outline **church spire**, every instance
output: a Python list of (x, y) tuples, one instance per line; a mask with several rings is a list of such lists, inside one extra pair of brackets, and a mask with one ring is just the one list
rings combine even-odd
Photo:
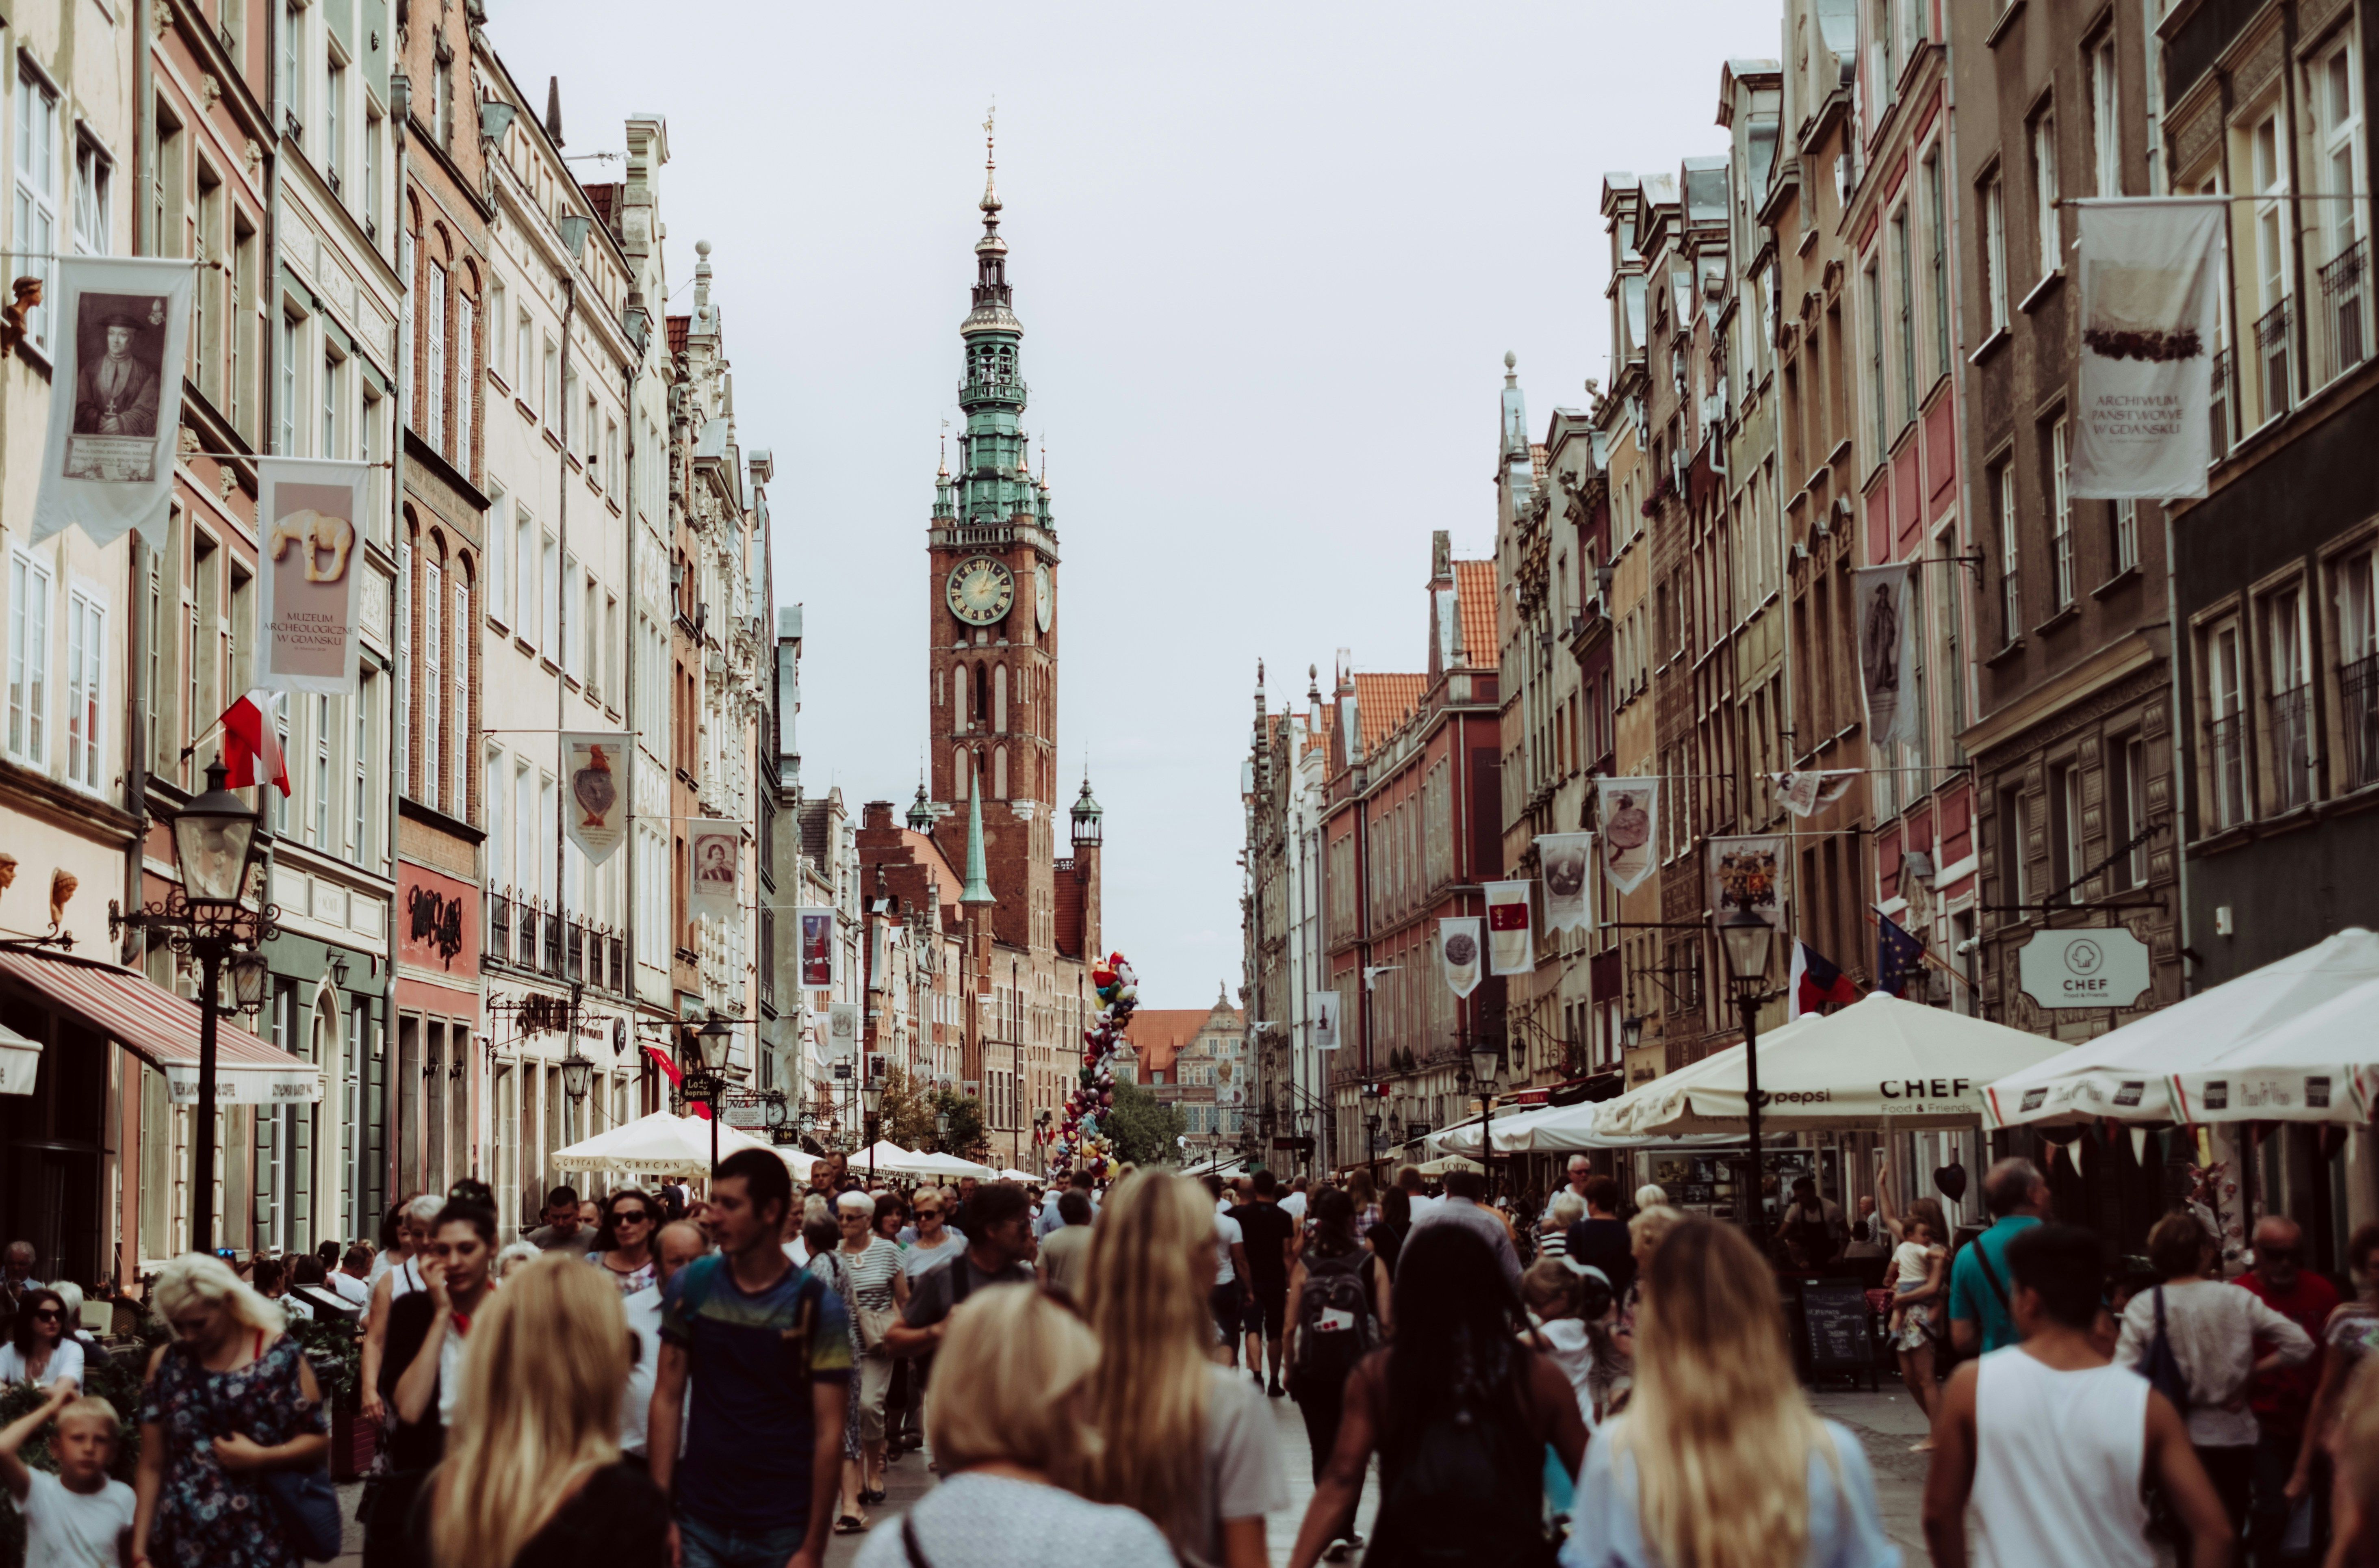
[(960, 900), (963, 905), (988, 905), (997, 902), (988, 885), (981, 802), (980, 778), (969, 791), (969, 817), (964, 883)]
[(974, 247), (978, 272), (972, 290), (970, 311), (960, 328), (966, 356), (959, 396), (965, 422), (951, 513), (936, 512), (968, 525), (1004, 525), (1020, 517), (1049, 527), (1045, 509), (1027, 466), (1028, 446), (1020, 422), (1028, 393), (1020, 370), (1021, 324), (1012, 309), (1012, 292), (1005, 272), (1008, 246), (998, 232), (1002, 204), (996, 188), (995, 120), (987, 115), (985, 189), (979, 204), (984, 230)]

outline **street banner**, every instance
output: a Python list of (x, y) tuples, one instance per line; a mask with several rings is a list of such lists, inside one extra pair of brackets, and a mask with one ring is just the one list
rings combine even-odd
[(1481, 981), (1481, 921), (1477, 916), (1440, 918), (1441, 959), (1446, 983), (1457, 998), (1468, 997)]
[(1549, 931), (1588, 928), (1592, 921), (1591, 900), (1593, 834), (1584, 832), (1539, 835), (1537, 840), (1545, 895), (1545, 923)]
[(1722, 925), (1729, 915), (1740, 910), (1757, 915), (1772, 928), (1781, 928), (1781, 869), (1789, 847), (1789, 836), (1781, 834), (1711, 837), (1707, 845), (1710, 909)]
[(739, 825), (731, 820), (695, 819), (689, 824), (688, 912), (693, 918), (734, 919), (740, 904), (739, 873), (742, 844)]
[(837, 1060), (855, 1060), (860, 1039), (860, 1007), (856, 1002), (833, 1002), (828, 1005), (828, 1051), (831, 1058)]
[(1878, 909), (1876, 912), (1878, 921), (1878, 952), (1876, 990), (1905, 999), (1910, 982), (1919, 976), (1925, 949), (1922, 942)]
[(837, 982), (839, 947), (836, 939), (836, 914), (831, 907), (802, 907), (795, 910), (798, 934), (797, 959), (802, 990), (827, 990)]
[(1605, 870), (1617, 892), (1630, 893), (1650, 874), (1655, 862), (1651, 847), (1657, 825), (1659, 778), (1605, 778), (1598, 781), (1600, 815)]
[(579, 847), (590, 866), (605, 863), (624, 841), (629, 800), (630, 737), (627, 733), (564, 732), (560, 736), (562, 769), (570, 786), (571, 804), (565, 814), (568, 838)]
[(1805, 818), (1812, 814), (1817, 804), (1832, 802), (1845, 793), (1858, 770), (1813, 770), (1773, 774), (1768, 776), (1775, 782), (1778, 802), (1794, 815)]
[(1872, 748), (1916, 740), (1916, 706), (1914, 696), (1914, 629), (1910, 614), (1910, 597), (1916, 569), (1914, 563), (1904, 563), (1856, 570), (1854, 597), (1859, 617), (1858, 646), (1861, 685), (1866, 703), (1867, 742)]
[(1531, 881), (1503, 881), (1484, 885), (1488, 913), (1490, 973), (1500, 976), (1530, 972), (1534, 967)]
[(1311, 1020), (1311, 1045), (1317, 1051), (1335, 1051), (1340, 1043), (1341, 997), (1334, 989), (1311, 992), (1309, 998)]
[(49, 417), (30, 538), (38, 543), (73, 525), (103, 547), (132, 529), (154, 550), (165, 548), (194, 274), (188, 260), (68, 257), (57, 262), (57, 296), (42, 305), (52, 366)]
[(365, 556), (356, 547), (364, 525), (371, 468), (368, 464), (260, 457), (257, 461), (261, 557), (257, 583), (257, 684), (269, 690), (352, 695), (359, 690), (360, 590)]
[(2212, 455), (2212, 356), (2218, 335), (2227, 197), (2080, 199), (2077, 248), (2082, 327), (2069, 490), (2076, 498), (2153, 501), (2204, 495)]

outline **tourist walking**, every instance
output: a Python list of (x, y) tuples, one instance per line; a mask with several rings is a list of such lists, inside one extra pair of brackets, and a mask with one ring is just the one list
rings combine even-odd
[(1585, 1198), (1565, 1188), (1555, 1192), (1544, 1212), (1544, 1217), (1539, 1227), (1538, 1247), (1540, 1259), (1560, 1259), (1566, 1255), (1569, 1230), (1587, 1217), (1588, 1208)]
[(402, 1562), (409, 1514), (420, 1489), (444, 1454), (446, 1436), (462, 1389), (465, 1344), (474, 1320), (493, 1288), (495, 1223), (493, 1212), (474, 1204), (448, 1202), (435, 1214), (424, 1255), (417, 1264), (422, 1287), (397, 1298), (388, 1310), (388, 1357), (381, 1369), (380, 1393), (392, 1421), (385, 1450), (389, 1470), (379, 1478), (363, 1544), (368, 1566)]
[(911, 1278), (907, 1301), (887, 1336), (887, 1344), (895, 1356), (930, 1354), (937, 1345), (952, 1307), (984, 1286), (1008, 1283), (1033, 1284), (1031, 1263), (1035, 1246), (1029, 1204), (1021, 1186), (1002, 1180), (979, 1186), (973, 1197), (975, 1229), (962, 1248)]
[(1570, 1382), (1557, 1364), (1517, 1341), (1524, 1321), (1516, 1296), (1487, 1239), (1467, 1224), (1417, 1224), (1399, 1262), (1392, 1299), (1395, 1334), (1386, 1347), (1363, 1358), (1346, 1384), (1338, 1441), (1310, 1503), (1288, 1561), (1289, 1568), (1310, 1568), (1331, 1544), (1356, 1499), (1371, 1455), (1378, 1453), (1382, 1501), (1365, 1568), (1522, 1568), (1552, 1562), (1553, 1548), (1542, 1530), (1544, 1452), (1550, 1444), (1564, 1470), (1575, 1475), (1588, 1441)]
[(1380, 1201), (1381, 1216), (1365, 1235), (1365, 1242), (1384, 1265), (1392, 1282), (1395, 1276), (1402, 1246), (1411, 1228), (1412, 1217), (1409, 1194), (1400, 1188), (1392, 1187), (1383, 1191)]
[[(1903, 1381), (1929, 1426), (1937, 1403), (1934, 1326), (1949, 1264), (1949, 1249), (1925, 1216), (1911, 1215), (1902, 1239), (1892, 1251), (1893, 1307), (1888, 1327)], [(1934, 1442), (1929, 1435), (1912, 1447), (1914, 1452), (1929, 1452)]]
[(1370, 1228), (1380, 1218), (1380, 1208), (1376, 1183), (1369, 1170), (1358, 1167), (1347, 1175), (1346, 1188), (1355, 1210), (1355, 1226), (1359, 1239), (1366, 1236)]
[(823, 1204), (812, 1195), (801, 1238), (806, 1261), (797, 1266), (824, 1282), (841, 1302), (852, 1341), (853, 1376), (844, 1405), (836, 1493), (835, 1534), (857, 1534), (870, 1527), (866, 1508), (858, 1391), (860, 1366), (856, 1323), (856, 1296), (849, 1262), (840, 1250), (841, 1232), (837, 1219), (817, 1212)]
[(1714, 1220), (1694, 1216), (1673, 1226), (1648, 1258), (1636, 1328), (1635, 1385), (1627, 1408), (1599, 1433), (1579, 1475), (1571, 1537), (1559, 1557), (1564, 1568), (1650, 1568), (1654, 1564), (1693, 1564), (1697, 1568), (1897, 1568), (1901, 1557), (1882, 1531), (1871, 1472), (1858, 1441), (1845, 1427), (1817, 1417), (1798, 1384), (1772, 1271), (1739, 1230)]
[(876, 1232), (876, 1203), (862, 1192), (848, 1192), (837, 1199), (840, 1260), (849, 1282), (849, 1300), (856, 1369), (857, 1433), (861, 1449), (855, 1471), (846, 1479), (846, 1490), (861, 1506), (883, 1502), (887, 1402), (893, 1361), (884, 1338), (897, 1317), (894, 1285), (902, 1274), (900, 1248)]
[(616, 1190), (602, 1200), (600, 1222), (588, 1256), (608, 1273), (620, 1295), (624, 1297), (653, 1286), (658, 1273), (652, 1248), (660, 1224), (657, 1203), (640, 1189), (632, 1188)]
[[(120, 1420), (115, 1406), (103, 1398), (78, 1396), (72, 1384), (62, 1380), (51, 1385), (42, 1402), (0, 1431), (0, 1480), (24, 1523), (26, 1568), (119, 1568), (132, 1558), (138, 1501), (133, 1489), (110, 1476), (120, 1436)], [(18, 1451), (54, 1418), (56, 1425), (48, 1444), (55, 1472), (28, 1466)]]
[(2321, 1333), (2323, 1357), (2320, 1379), (2309, 1409), (2303, 1441), (2286, 1490), (2291, 1501), (2316, 1491), (2318, 1472), (2339, 1412), (2344, 1393), (2361, 1365), (2378, 1358), (2372, 1354), (2379, 1349), (2379, 1220), (2360, 1224), (2349, 1238), (2346, 1261), (2359, 1295), (2333, 1309)]
[(640, 1466), (623, 1460), (616, 1438), (630, 1356), (619, 1291), (568, 1256), (549, 1254), (514, 1271), (476, 1321), (447, 1448), (408, 1526), (409, 1562), (420, 1568), (575, 1568), (598, 1561), (607, 1568), (670, 1568), (669, 1502)]
[(1634, 1281), (1636, 1268), (1628, 1226), (1616, 1216), (1621, 1191), (1617, 1180), (1607, 1176), (1588, 1176), (1582, 1191), (1587, 1214), (1572, 1225), (1565, 1239), (1564, 1256), (1575, 1264), (1600, 1269), (1615, 1292), (1624, 1297)]
[(0, 1345), (0, 1382), (12, 1386), (50, 1386), (61, 1381), (68, 1381), (79, 1393), (85, 1376), (84, 1348), (67, 1332), (66, 1311), (63, 1296), (49, 1286), (34, 1286), (21, 1293), (7, 1344)]
[(1252, 1177), (1249, 1200), (1231, 1210), (1228, 1216), (1239, 1224), (1248, 1266), (1247, 1297), (1241, 1327), (1245, 1337), (1245, 1363), (1250, 1375), (1261, 1384), (1269, 1365), (1268, 1393), (1276, 1398), (1286, 1393), (1280, 1380), (1283, 1331), (1286, 1312), (1289, 1255), (1296, 1235), (1296, 1223), (1279, 1207), (1277, 1180), (1270, 1170), (1259, 1170)]
[(583, 1257), (594, 1248), (595, 1228), (574, 1188), (565, 1184), (550, 1189), (543, 1211), (544, 1225), (528, 1232), (524, 1238), (543, 1251), (560, 1251)]
[(1413, 1225), (1415, 1234), (1433, 1226), (1449, 1224), (1469, 1229), (1488, 1244), (1516, 1299), (1521, 1267), (1508, 1224), (1496, 1211), (1484, 1206), (1485, 1178), (1479, 1171), (1459, 1169), (1448, 1172), (1444, 1179), (1445, 1196), (1424, 1213), (1417, 1209)]
[(622, 1401), (621, 1448), (635, 1464), (647, 1465), (648, 1419), (659, 1354), (663, 1292), (670, 1279), (707, 1248), (700, 1229), (690, 1222), (678, 1220), (661, 1225), (654, 1247), (655, 1265), (653, 1284), (622, 1298), (622, 1307), (631, 1338), (631, 1366)]
[(366, 1316), (359, 1380), (363, 1417), (385, 1428), (389, 1422), (381, 1391), (390, 1314), (394, 1302), (423, 1288), (420, 1263), (428, 1250), (430, 1227), (444, 1205), (440, 1198), (421, 1193), (405, 1201), (397, 1212), (399, 1244), (381, 1253), (381, 1262), (393, 1261), (374, 1279)]
[[(1102, 1350), (1090, 1387), (1089, 1419), (1100, 1437), (1087, 1494), (1098, 1501), (1132, 1507), (1154, 1522), (1186, 1568), (1264, 1568), (1265, 1515), (1288, 1503), (1276, 1429), (1262, 1392), (1211, 1358), (1207, 1327), (1215, 1232), (1207, 1193), (1189, 1177), (1151, 1170), (1125, 1178), (1111, 1188), (1093, 1234), (1086, 1293), (1088, 1316)], [(1282, 1219), (1275, 1204), (1250, 1205)]]
[(652, 1481), (666, 1495), (675, 1482), (682, 1568), (783, 1568), (797, 1556), (804, 1568), (820, 1562), (839, 1475), (846, 1402), (853, 1360), (848, 1318), (841, 1299), (824, 1281), (795, 1270), (782, 1249), (782, 1231), (792, 1202), (790, 1174), (773, 1151), (747, 1148), (726, 1157), (712, 1178), (708, 1214), (719, 1250), (685, 1265), (664, 1288), (661, 1351), (648, 1421), (650, 1433), (685, 1432), (682, 1456), (666, 1441), (648, 1445)]
[(270, 1473), (318, 1468), (329, 1453), (328, 1417), (312, 1369), (285, 1328), (285, 1318), (215, 1256), (194, 1253), (170, 1260), (152, 1283), (150, 1302), (176, 1336), (151, 1356), (139, 1412), (141, 1434), (131, 1568), (297, 1568), (300, 1545), (273, 1501)]
[(1090, 1433), (1079, 1413), (1086, 1384), (1100, 1357), (1099, 1343), (1073, 1312), (1040, 1291), (991, 1290), (962, 1303), (951, 1315), (942, 1355), (947, 1370), (936, 1397), (929, 1432), (942, 1482), (906, 1513), (898, 1532), (887, 1530), (864, 1544), (855, 1568), (1042, 1568), (1045, 1564), (1079, 1564), (1097, 1568), (1172, 1568), (1176, 1561), (1159, 1530), (1130, 1508), (1090, 1502), (1073, 1493), (1086, 1482)]
[(2325, 1568), (2371, 1568), (2379, 1562), (2379, 1364), (2366, 1358), (2346, 1385), (2336, 1426), (2327, 1440), (2337, 1473), (2333, 1496), (2334, 1541)]
[(1081, 1298), (1083, 1271), (1092, 1232), (1093, 1213), (1089, 1199), (1081, 1191), (1070, 1188), (1059, 1195), (1055, 1205), (1064, 1223), (1041, 1237), (1037, 1267), (1042, 1282), (1077, 1301)]
[(2299, 1364), (2259, 1369), (2249, 1390), (2249, 1407), (2258, 1426), (2251, 1492), (2248, 1538), (2259, 1563), (2277, 1563), (2289, 1556), (2311, 1558), (2322, 1535), (2315, 1499), (2304, 1498), (2303, 1544), (2292, 1553), (2286, 1549), (2297, 1501), (2288, 1487), (2303, 1445), (2314, 1394), (2321, 1383), (2325, 1361), (2325, 1333), (2340, 1297), (2334, 1285), (2304, 1267), (2304, 1233), (2296, 1222), (2282, 1214), (2267, 1214), (2252, 1228), (2252, 1267), (2231, 1282), (2304, 1331), (2313, 1343), (2313, 1356)]
[(2158, 1558), (2147, 1538), (2146, 1487), (2156, 1484), (2187, 1536), (2189, 1568), (2228, 1568), (2234, 1534), (2175, 1405), (2144, 1379), (2115, 1364), (2092, 1342), (2105, 1272), (2097, 1238), (2081, 1227), (2045, 1224), (2023, 1228), (2005, 1249), (2011, 1313), (2020, 1342), (1960, 1366), (1943, 1390), (1924, 1502), (1924, 1528), (1934, 1568), (1966, 1568), (1971, 1527), (1977, 1568), (2149, 1568)]
[(1996, 1223), (1971, 1243), (1958, 1249), (1951, 1266), (1949, 1314), (1951, 1339), (1959, 1357), (1967, 1358), (2014, 1345), (2019, 1337), (2012, 1315), (2005, 1252), (2014, 1236), (2041, 1223), (2052, 1210), (2048, 1186), (2036, 1166), (2023, 1158), (1999, 1160), (1987, 1171), (1982, 1186), (1984, 1201)]
[[(1044, 1240), (1068, 1222), (1062, 1217), (1059, 1201), (1054, 1199), (1042, 1204), (1034, 1223), (1036, 1237)], [(1081, 1193), (1087, 1204), (1093, 1200), (1096, 1187), (1095, 1179), (1087, 1169), (1077, 1169), (1070, 1174), (1067, 1189)]]
[[(1352, 1199), (1340, 1189), (1325, 1186), (1311, 1197), (1312, 1235), (1289, 1276), (1289, 1313), (1283, 1346), (1288, 1393), (1300, 1407), (1309, 1440), (1311, 1477), (1318, 1485), (1336, 1443), (1346, 1381), (1356, 1365), (1384, 1340), (1392, 1320), (1391, 1288), (1384, 1264), (1357, 1240)], [(1334, 1527), (1333, 1550), (1353, 1551), (1363, 1544), (1353, 1523), (1361, 1490), (1359, 1481), (1353, 1504)]]
[(1210, 1294), (1210, 1308), (1217, 1328), (1219, 1341), (1218, 1360), (1236, 1368), (1240, 1357), (1246, 1302), (1248, 1268), (1243, 1227), (1229, 1212), (1230, 1205), (1223, 1201), (1226, 1189), (1221, 1178), (1209, 1174), (1202, 1181), (1218, 1204), (1214, 1216), (1217, 1260), (1214, 1284)]
[[(2220, 1251), (2192, 1214), (2178, 1210), (2161, 1218), (2148, 1234), (2148, 1260), (2162, 1283), (2133, 1297), (2124, 1311), (2114, 1361), (2155, 1380), (2165, 1364), (2177, 1369), (2191, 1441), (2220, 1497), (2234, 1533), (2247, 1524), (2259, 1434), (2257, 1418), (2246, 1403), (2250, 1385), (2258, 1374), (2306, 1362), (2315, 1351), (2313, 1340), (2295, 1321), (2270, 1308), (2260, 1296), (2210, 1276)], [(2159, 1345), (2168, 1347), (2168, 1359), (2156, 1355)]]

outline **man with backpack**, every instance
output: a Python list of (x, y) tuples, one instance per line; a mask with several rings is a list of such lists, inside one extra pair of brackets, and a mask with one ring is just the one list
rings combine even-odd
[(2010, 1157), (1992, 1164), (1982, 1183), (1985, 1202), (1997, 1223), (1957, 1253), (1950, 1271), (1949, 1314), (1952, 1344), (1961, 1359), (2003, 1348), (2018, 1343), (2006, 1257), (2008, 1246), (2018, 1235), (2043, 1223), (2051, 1212), (2051, 1193), (2039, 1169), (2029, 1160)]
[(1035, 1283), (1032, 1260), (1037, 1251), (1030, 1204), (1021, 1186), (1001, 1180), (976, 1187), (968, 1214), (972, 1224), (965, 1248), (914, 1278), (900, 1319), (886, 1333), (884, 1344), (894, 1357), (912, 1357), (930, 1353), (938, 1345), (952, 1309), (975, 1290), (999, 1285)]
[[(1356, 1236), (1353, 1200), (1342, 1189), (1325, 1185), (1309, 1199), (1312, 1234), (1287, 1279), (1287, 1324), (1282, 1346), (1289, 1394), (1300, 1406), (1310, 1446), (1313, 1480), (1319, 1484), (1337, 1445), (1346, 1381), (1357, 1364), (1384, 1340), (1383, 1320), (1391, 1315), (1391, 1288), (1385, 1267)], [(1334, 1543), (1350, 1552), (1364, 1544), (1354, 1529), (1354, 1506), (1334, 1523)], [(1359, 1479), (1354, 1500), (1359, 1504)]]

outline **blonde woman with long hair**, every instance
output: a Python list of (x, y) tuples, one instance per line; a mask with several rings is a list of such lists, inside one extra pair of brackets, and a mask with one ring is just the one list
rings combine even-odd
[(1127, 1176), (1111, 1189), (1093, 1229), (1085, 1290), (1089, 1319), (1101, 1345), (1100, 1365), (1090, 1380), (1090, 1418), (1102, 1442), (1089, 1467), (1088, 1496), (1133, 1507), (1155, 1523), (1187, 1568), (1265, 1568), (1265, 1515), (1289, 1502), (1274, 1417), (1262, 1391), (1214, 1360), (1210, 1297), (1217, 1272), (1213, 1201), (1200, 1184), (1173, 1174), (1153, 1170)]
[(413, 1562), (440, 1568), (561, 1568), (598, 1560), (608, 1568), (665, 1568), (670, 1562), (668, 1502), (641, 1468), (622, 1459), (618, 1444), (621, 1402), (630, 1369), (628, 1331), (616, 1287), (574, 1254), (549, 1253), (513, 1270), (474, 1325), (454, 1421), (413, 1533)]
[(1713, 1220), (1693, 1216), (1675, 1224), (1648, 1260), (1636, 1333), (1632, 1402), (1590, 1447), (1578, 1480), (1572, 1536), (1560, 1555), (1564, 1568), (1894, 1568), (1902, 1559), (1881, 1531), (1871, 1472), (1855, 1437), (1810, 1409), (1794, 1373), (1773, 1272), (1740, 1231)]

